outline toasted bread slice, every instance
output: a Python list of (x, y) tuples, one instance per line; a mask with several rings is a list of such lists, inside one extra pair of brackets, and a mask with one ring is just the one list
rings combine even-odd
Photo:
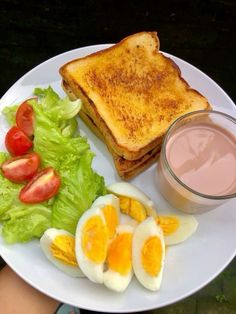
[[(136, 160), (127, 160), (120, 156), (116, 154), (112, 148), (107, 145), (107, 147), (111, 154), (112, 155), (115, 167), (119, 176), (124, 179), (130, 179), (149, 167), (150, 166), (158, 159), (161, 148), (161, 146), (158, 147), (147, 153), (143, 156), (140, 158)], [(104, 142), (104, 139), (102, 135), (99, 131), (96, 126), (88, 115), (81, 110), (80, 112), (80, 116), (82, 119), (91, 130)]]
[[(113, 138), (108, 129), (106, 129), (106, 125), (103, 124), (100, 118), (97, 114), (95, 110), (92, 109), (88, 111), (85, 104), (89, 102), (86, 96), (81, 93), (80, 97), (76, 97), (68, 84), (64, 81), (62, 81), (62, 87), (71, 100), (75, 100), (78, 98), (82, 99), (83, 104), (82, 108), (79, 113), (79, 114), (82, 119), (95, 134), (99, 138), (106, 144), (113, 157), (115, 165), (117, 169), (118, 173), (125, 171), (129, 171), (134, 167), (132, 166), (140, 164), (140, 160), (144, 161), (150, 157), (150, 152), (160, 151), (162, 141), (162, 137), (157, 140), (154, 148), (149, 151), (145, 154), (136, 159), (126, 159), (120, 155), (114, 144)], [(104, 137), (104, 132), (101, 131), (106, 131)]]
[[(140, 158), (136, 160), (127, 160), (120, 156), (116, 154), (116, 153), (112, 148), (107, 145), (108, 150), (109, 150), (112, 155), (114, 162), (116, 168), (119, 174), (129, 172), (136, 169), (140, 168), (142, 165), (147, 163), (152, 157), (157, 156), (159, 153), (161, 149), (161, 144), (157, 147), (150, 151)], [(90, 117), (82, 110), (80, 112), (80, 117), (91, 130), (104, 142), (104, 138), (103, 137)]]
[[(116, 154), (112, 147), (107, 146), (113, 158), (115, 167), (119, 176), (124, 179), (130, 179), (135, 176), (139, 173), (153, 164), (158, 158), (161, 147), (160, 145), (143, 156), (139, 159), (131, 161), (127, 160), (120, 156)], [(104, 138), (100, 132), (95, 124), (85, 111), (82, 109), (79, 113), (80, 117), (91, 130), (95, 133), (98, 138), (104, 142)], [(75, 100), (76, 98), (74, 94), (66, 84), (61, 84), (64, 90), (71, 100)]]
[(127, 180), (131, 179), (136, 176), (150, 167), (158, 160), (160, 152), (157, 152), (149, 158), (144, 162), (137, 167), (128, 171), (124, 172), (123, 172), (118, 169), (117, 170), (118, 174), (122, 179)]
[(71, 61), (60, 68), (60, 74), (76, 96), (82, 99), (86, 111), (92, 119), (110, 147), (119, 155), (129, 160), (137, 160), (160, 144), (167, 129), (174, 120), (185, 113), (202, 109), (211, 109), (207, 99), (191, 88), (185, 80), (181, 77), (181, 73), (177, 65), (170, 59), (159, 52), (159, 41), (156, 32), (142, 32), (130, 36), (109, 48), (79, 59)]

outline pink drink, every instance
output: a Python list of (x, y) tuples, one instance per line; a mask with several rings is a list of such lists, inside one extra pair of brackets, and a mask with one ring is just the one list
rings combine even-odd
[(160, 191), (171, 205), (185, 212), (192, 213), (199, 213), (207, 211), (220, 205), (226, 201), (236, 196), (236, 120), (226, 114), (214, 111), (201, 111), (188, 114), (176, 120), (168, 131), (163, 144), (159, 161), (158, 166), (157, 180)]
[(179, 179), (190, 188), (198, 192), (209, 195), (220, 196), (230, 194), (236, 192), (236, 140), (234, 136), (223, 129), (211, 123), (205, 123), (207, 122), (193, 125), (184, 125), (174, 132), (166, 147), (166, 153), (168, 162), (172, 170)]

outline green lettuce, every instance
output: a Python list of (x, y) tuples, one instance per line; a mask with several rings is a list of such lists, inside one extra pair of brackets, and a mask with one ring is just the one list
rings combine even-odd
[[(66, 136), (73, 136), (77, 129), (77, 123), (76, 116), (81, 109), (82, 103), (80, 99), (74, 101), (70, 101), (68, 97), (61, 99), (50, 86), (46, 89), (36, 88), (34, 94), (38, 96), (40, 100), (40, 107), (44, 113), (44, 117), (46, 117), (56, 125), (60, 129), (62, 134), (65, 133), (66, 128)], [(69, 129), (71, 131), (68, 133)]]
[(58, 193), (52, 205), (52, 226), (58, 228), (74, 233), (78, 220), (84, 211), (90, 207), (95, 198), (102, 194), (106, 193), (105, 188), (104, 179), (92, 169), (92, 162), (94, 155), (91, 151), (86, 138), (69, 131), (70, 127), (74, 130), (72, 121), (76, 121), (75, 116), (81, 107), (81, 102), (75, 101), (71, 102), (67, 97), (62, 100), (50, 87), (46, 90), (36, 89), (35, 94), (40, 97), (40, 107), (35, 100), (31, 102), (34, 109), (36, 119), (34, 139), (34, 149), (41, 157), (44, 166), (52, 166), (59, 172), (62, 184)]
[[(19, 192), (22, 186), (22, 185), (17, 184), (13, 183), (4, 177), (0, 170), (0, 222), (1, 220), (1, 216), (14, 206), (14, 204), (19, 202), (18, 197)], [(9, 158), (9, 154), (0, 152), (0, 165), (6, 160)]]
[[(6, 242), (11, 243), (28, 241), (35, 237), (40, 237), (46, 229), (52, 226), (66, 230), (74, 233), (78, 220), (84, 211), (90, 207), (95, 198), (106, 193), (104, 179), (92, 169), (92, 162), (94, 155), (91, 151), (87, 139), (79, 135), (76, 116), (81, 108), (81, 100), (71, 101), (66, 96), (63, 100), (57, 95), (50, 85), (47, 89), (35, 88), (35, 94), (39, 99), (32, 99), (29, 101), (34, 110), (34, 151), (40, 155), (42, 168), (50, 166), (56, 169), (61, 178), (61, 186), (58, 193), (55, 197), (44, 203), (35, 205), (27, 205), (20, 202), (18, 198), (19, 192), (23, 185), (10, 182), (0, 174), (0, 221), (3, 224), (1, 232)], [(15, 113), (18, 105), (5, 108), (3, 112), (11, 125), (15, 123)], [(0, 152), (0, 163), (4, 162), (10, 155)]]
[(93, 157), (93, 153), (89, 150), (82, 155), (79, 159), (72, 155), (68, 156), (67, 160), (61, 165), (60, 172), (62, 180), (62, 185), (58, 194), (56, 197), (52, 207), (52, 223), (53, 227), (64, 229), (72, 233), (75, 233), (77, 222), (84, 211), (90, 207), (95, 198), (106, 193), (104, 185), (104, 179), (95, 172), (92, 169), (91, 165)]
[(89, 149), (89, 145), (86, 138), (80, 136), (74, 137), (69, 136), (64, 136), (61, 131), (54, 122), (45, 117), (41, 108), (37, 105), (35, 111), (37, 113), (36, 124), (34, 135), (34, 150), (41, 156), (42, 162), (44, 166), (51, 166), (59, 170), (60, 165), (68, 154), (71, 154), (80, 157), (83, 153)]
[[(13, 183), (4, 177), (0, 171), (0, 221), (2, 224), (1, 233), (7, 243), (21, 242), (25, 242), (32, 239), (34, 237), (40, 237), (45, 230), (50, 227), (51, 223), (51, 210), (45, 206), (40, 204), (38, 205), (28, 205), (21, 203), (18, 197), (20, 190), (23, 186), (22, 184), (17, 184)], [(9, 154), (0, 152), (0, 164), (1, 164), (10, 157)]]
[(10, 106), (5, 107), (2, 112), (5, 116), (7, 121), (11, 126), (15, 124), (16, 112), (19, 106), (17, 103), (16, 105)]
[(43, 233), (46, 229), (50, 228), (51, 224), (51, 210), (48, 208), (40, 204), (38, 205), (26, 205), (20, 204), (8, 212), (8, 219), (4, 223), (2, 229), (2, 233), (4, 240), (8, 243), (22, 242), (26, 242), (32, 239), (33, 237), (40, 238)]

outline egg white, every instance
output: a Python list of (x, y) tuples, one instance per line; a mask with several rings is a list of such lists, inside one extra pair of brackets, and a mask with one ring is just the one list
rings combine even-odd
[(119, 214), (119, 201), (118, 197), (117, 197), (113, 194), (109, 194), (99, 197), (93, 202), (92, 207), (95, 207), (101, 205), (110, 205), (114, 207), (117, 211), (117, 214)]
[(61, 261), (52, 255), (50, 248), (55, 238), (60, 235), (68, 235), (74, 237), (72, 234), (64, 230), (54, 228), (50, 228), (45, 231), (43, 235), (40, 239), (40, 246), (45, 255), (48, 259), (51, 262), (59, 269), (69, 275), (73, 277), (84, 277), (84, 275), (79, 267), (80, 266), (76, 266), (64, 263), (65, 262)]
[[(139, 224), (134, 231), (132, 249), (132, 261), (134, 273), (139, 282), (146, 288), (150, 290), (155, 291), (159, 289), (161, 284), (163, 272), (165, 256), (165, 246), (163, 232), (160, 226), (156, 224), (154, 217), (149, 217)], [(141, 258), (142, 256), (142, 249), (147, 239), (153, 236), (157, 236), (160, 239), (161, 243), (162, 252), (161, 267), (159, 272), (156, 276), (152, 276), (146, 272), (143, 267)]]
[(83, 228), (87, 220), (94, 216), (98, 215), (101, 219), (105, 226), (106, 224), (105, 218), (104, 216), (101, 209), (101, 205), (95, 207), (95, 206), (84, 212), (82, 216), (81, 216), (77, 225), (75, 237), (75, 249), (77, 260), (81, 261), (80, 262), (80, 267), (83, 272), (87, 278), (88, 277), (91, 281), (98, 283), (103, 283), (103, 275), (105, 259), (104, 261), (100, 263), (96, 263), (89, 259), (84, 253), (82, 247), (82, 243), (81, 238), (83, 230)]
[[(108, 288), (114, 291), (119, 292), (123, 292), (128, 286), (131, 280), (133, 275), (133, 272), (132, 267), (129, 273), (125, 275), (123, 275), (118, 272), (108, 268), (108, 270), (104, 272), (104, 285)], [(133, 234), (134, 228), (129, 225), (120, 225), (117, 229), (117, 235), (119, 235), (123, 233), (129, 233)], [(132, 246), (130, 249), (132, 250)], [(119, 258), (119, 257), (120, 256), (116, 257)]]
[(169, 234), (169, 235), (164, 233), (164, 236), (165, 244), (169, 246), (178, 244), (184, 241), (190, 237), (197, 229), (198, 225), (198, 222), (194, 216), (190, 215), (183, 215), (185, 214), (179, 215), (181, 214), (175, 215), (170, 215), (172, 214), (168, 215), (161, 215), (161, 217), (171, 216), (177, 218), (179, 222), (179, 226), (178, 227), (174, 232)]
[(134, 228), (138, 225), (138, 221), (136, 221), (136, 220), (132, 218), (128, 215), (121, 213), (120, 214), (120, 224), (123, 225), (129, 225)]
[[(120, 206), (119, 198), (116, 196), (112, 194), (106, 194), (108, 195), (98, 197), (94, 202), (92, 205), (92, 207), (94, 207), (99, 206), (102, 211), (104, 207), (108, 206), (112, 206), (113, 210), (114, 209), (117, 220), (117, 223), (115, 227), (117, 227), (119, 225), (120, 221), (120, 209), (119, 204)], [(111, 233), (113, 237), (115, 233), (115, 228), (114, 229), (114, 233), (112, 232), (108, 232)], [(106, 216), (103, 212), (105, 219), (106, 221)], [(108, 228), (109, 230), (109, 226), (108, 224)]]
[(110, 193), (114, 193), (115, 195), (119, 195), (128, 197), (136, 200), (143, 204), (147, 211), (148, 215), (153, 216), (157, 215), (156, 214), (153, 201), (142, 191), (139, 188), (132, 184), (127, 182), (116, 182), (106, 187), (108, 188), (107, 189)]

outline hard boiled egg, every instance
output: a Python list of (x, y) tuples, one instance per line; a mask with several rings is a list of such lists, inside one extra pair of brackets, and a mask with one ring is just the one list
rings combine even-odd
[(198, 224), (198, 223), (194, 216), (188, 215), (183, 215), (164, 215), (158, 216), (155, 221), (159, 224), (163, 231), (164, 235), (165, 244), (168, 245), (174, 245), (184, 241), (188, 238), (196, 231)]
[(154, 204), (147, 195), (135, 186), (127, 182), (117, 182), (110, 185), (106, 189), (111, 193), (117, 195), (120, 201), (120, 206), (121, 212), (128, 215), (137, 221), (140, 222), (144, 220), (149, 216), (157, 216), (154, 208)]
[(165, 257), (165, 246), (163, 232), (160, 226), (158, 225), (153, 217), (149, 217), (139, 224), (134, 231), (132, 247), (132, 259), (133, 269), (136, 277), (141, 284), (146, 288), (150, 290), (155, 291), (159, 289), (161, 284)]
[(100, 206), (106, 221), (107, 229), (108, 227), (109, 236), (110, 240), (115, 235), (116, 229), (119, 224), (120, 220), (120, 216), (119, 201), (118, 197), (112, 194), (107, 194), (109, 195), (101, 196), (96, 199), (92, 205), (92, 207)]
[(46, 230), (40, 240), (40, 245), (42, 250), (46, 256), (55, 266), (69, 275), (73, 277), (80, 277), (84, 276), (78, 265), (77, 260), (75, 254), (75, 237), (67, 231), (51, 228)]
[(108, 249), (107, 256), (107, 270), (104, 274), (104, 282), (105, 286), (117, 292), (123, 292), (128, 286), (131, 280), (133, 275), (132, 266), (132, 239), (134, 227), (133, 229), (130, 225), (120, 225), (117, 229), (117, 233), (110, 244)]
[(102, 206), (100, 204), (99, 206), (93, 207), (88, 210), (81, 216), (76, 229), (76, 233), (75, 238), (76, 238), (75, 245), (76, 256), (80, 263), (80, 267), (83, 272), (91, 281), (99, 283), (103, 283), (103, 275), (104, 265), (106, 258), (109, 239), (109, 232), (107, 227), (105, 218), (102, 210)]

